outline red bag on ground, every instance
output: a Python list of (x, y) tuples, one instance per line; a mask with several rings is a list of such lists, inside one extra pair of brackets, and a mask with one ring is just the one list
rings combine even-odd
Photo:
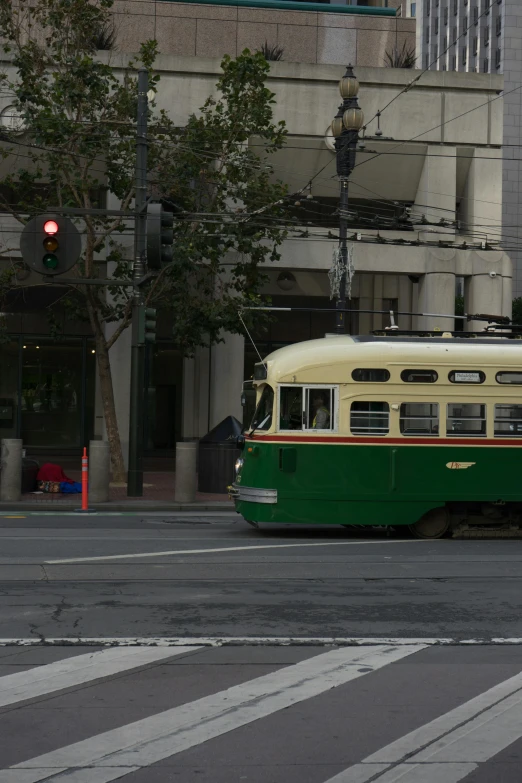
[(51, 463), (45, 463), (40, 468), (37, 475), (37, 481), (48, 482), (54, 482), (61, 483), (59, 482), (74, 483), (74, 481), (65, 475), (61, 466)]

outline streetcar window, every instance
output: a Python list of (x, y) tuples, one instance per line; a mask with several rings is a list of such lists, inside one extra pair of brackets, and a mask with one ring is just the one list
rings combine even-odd
[(335, 400), (334, 389), (330, 387), (310, 387), (305, 389), (305, 408), (303, 420), (305, 429), (316, 430), (333, 430), (335, 422), (335, 411), (334, 404)]
[(478, 384), (484, 383), (486, 376), (484, 372), (480, 371), (460, 371), (454, 370), (449, 373), (448, 378), (450, 382), (455, 383)]
[(401, 380), (405, 382), (414, 383), (433, 383), (437, 381), (438, 375), (436, 371), (432, 370), (428, 370), (406, 369), (401, 372)]
[(264, 363), (254, 365), (254, 380), (265, 380), (267, 377), (267, 368)]
[(280, 413), (279, 430), (302, 430), (303, 426), (303, 388), (294, 386), (280, 387)]
[(500, 372), (496, 374), (496, 381), (501, 384), (509, 384), (522, 385), (522, 372)]
[(418, 435), (429, 436), (438, 436), (439, 432), (439, 405), (434, 403), (402, 403), (400, 409), (400, 430), (403, 435), (410, 436)]
[(388, 370), (384, 369), (363, 369), (359, 368), (352, 371), (352, 379), (357, 382), (385, 382), (389, 380), (390, 374)]
[(447, 436), (478, 437), (486, 435), (486, 405), (475, 403), (449, 403), (447, 406)]
[(357, 435), (385, 435), (389, 433), (389, 404), (385, 402), (372, 402), (354, 401), (351, 406), (350, 417), (350, 426), (352, 434)]
[(522, 437), (522, 405), (510, 404), (495, 404), (494, 432), (495, 436), (504, 437)]
[(270, 386), (266, 385), (263, 391), (260, 399), (255, 411), (251, 426), (251, 430), (266, 430), (270, 429), (272, 422), (274, 396), (274, 392)]

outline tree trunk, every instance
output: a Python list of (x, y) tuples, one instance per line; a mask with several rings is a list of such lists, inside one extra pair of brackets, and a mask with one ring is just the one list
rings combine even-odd
[(96, 353), (105, 424), (109, 443), (113, 475), (113, 481), (118, 482), (126, 482), (126, 474), (115, 406), (112, 377), (109, 354), (104, 336), (98, 332), (96, 336)]

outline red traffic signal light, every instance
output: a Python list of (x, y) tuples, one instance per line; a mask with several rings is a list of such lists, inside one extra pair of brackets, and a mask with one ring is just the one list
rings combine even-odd
[(48, 220), (43, 224), (43, 229), (46, 235), (43, 240), (42, 244), (46, 252), (43, 257), (42, 260), (43, 267), (47, 270), (55, 270), (58, 266), (58, 259), (54, 252), (59, 248), (59, 243), (56, 237), (59, 229), (58, 223), (54, 220)]
[(59, 228), (57, 222), (53, 220), (47, 220), (44, 224), (43, 229), (45, 233), (53, 235), (58, 233)]
[(60, 275), (72, 268), (80, 258), (82, 246), (80, 233), (74, 224), (68, 217), (48, 213), (35, 216), (25, 225), (20, 238), (20, 248), (23, 260), (36, 271), (46, 276)]

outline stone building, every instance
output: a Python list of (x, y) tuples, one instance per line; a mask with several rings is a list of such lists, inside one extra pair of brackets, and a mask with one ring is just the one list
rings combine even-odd
[[(352, 286), (349, 331), (363, 333), (389, 325), (388, 311), (401, 311), (397, 321), (402, 328), (452, 328), (453, 320), (408, 313), (453, 314), (457, 280), (464, 285), (467, 312), (511, 313), (511, 267), (509, 257), (491, 242), (480, 240), (483, 225), (501, 221), (502, 163), (502, 75), (430, 71), (412, 84), (419, 71), (381, 67), (379, 48), (368, 43), (384, 21), (396, 18), (349, 13), (361, 7), (323, 5), (321, 10), (277, 12), (285, 0), (256, 0), (248, 22), (242, 18), (248, 0), (235, 5), (149, 2), (118, 4), (137, 6), (150, 21), (142, 20), (143, 38), (155, 33), (160, 13), (175, 10), (191, 30), (193, 52), (160, 54), (157, 65), (162, 77), (157, 102), (181, 125), (214, 90), (223, 49), (214, 49), (209, 57), (197, 53), (198, 37), (207, 27), (200, 20), (226, 23), (239, 41), (231, 53), (252, 44), (269, 25), (292, 28), (282, 33), (300, 42), (285, 61), (272, 63), (267, 86), (276, 94), (275, 115), (286, 122), (289, 135), (286, 149), (274, 156), (275, 175), (285, 180), (291, 192), (301, 191), (310, 181), (314, 207), (310, 215), (303, 214), (303, 227), (282, 244), (280, 262), (266, 268), (269, 278), (265, 291), (277, 306), (310, 308), (296, 313), (283, 313), (254, 338), (262, 354), (290, 342), (321, 336), (334, 328), (334, 314), (318, 311), (331, 308), (328, 274), (335, 246), (337, 188), (335, 160), (327, 130), (339, 104), (338, 83), (351, 51), (360, 83), (359, 99), (368, 121), (389, 103), (378, 124), (370, 121), (350, 184), (355, 275)], [(94, 346), (84, 325), (68, 323), (62, 341), (52, 341), (37, 301), (6, 316), (11, 340), (0, 346), (0, 412), (0, 436), (22, 438), (30, 451), (77, 452), (92, 436), (103, 437), (103, 417), (96, 384)], [(225, 341), (186, 360), (170, 337), (168, 319), (160, 319), (159, 341), (147, 350), (147, 451), (158, 456), (172, 454), (176, 440), (200, 437), (229, 413), (241, 418), (240, 396), (243, 379), (250, 377), (257, 354), (251, 343), (238, 335), (225, 335)], [(128, 443), (130, 333), (126, 332), (110, 351), (123, 445)], [(2, 248), (17, 246), (18, 229), (7, 215), (2, 216)], [(123, 51), (98, 54), (123, 71), (129, 54)], [(139, 40), (133, 21), (128, 28), (129, 47), (136, 47)], [(343, 43), (319, 48), (328, 30), (335, 30), (330, 41)], [(310, 20), (297, 25), (291, 21), (300, 13)], [(261, 17), (264, 3), (270, 8), (270, 20)], [(397, 219), (409, 215), (407, 227)], [(253, 25), (247, 41), (245, 25)]]

